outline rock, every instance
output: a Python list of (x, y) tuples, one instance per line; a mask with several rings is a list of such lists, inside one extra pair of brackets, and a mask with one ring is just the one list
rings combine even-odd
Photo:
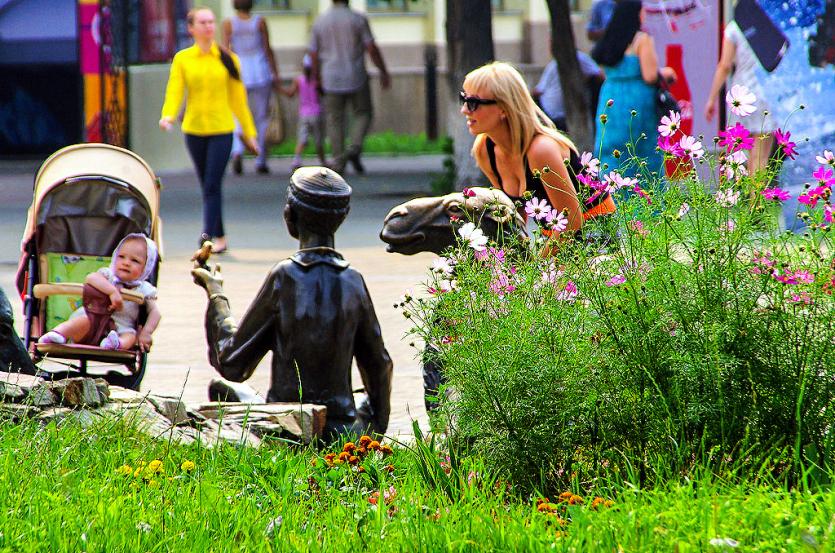
[(149, 395), (148, 400), (156, 409), (156, 411), (164, 416), (174, 425), (187, 424), (190, 420), (187, 413), (187, 409), (184, 403), (178, 399), (161, 396)]
[(26, 418), (31, 418), (38, 415), (40, 411), (37, 407), (29, 405), (8, 403), (0, 404), (0, 420), (5, 419), (9, 419), (18, 422)]
[(293, 439), (302, 443), (309, 443), (316, 437), (320, 437), (324, 431), (327, 410), (325, 406), (311, 404), (281, 403), (254, 404), (222, 402), (210, 402), (196, 407), (196, 411), (209, 419), (233, 422), (238, 425), (247, 425), (248, 429), (262, 438), (273, 436)]
[(69, 407), (86, 406), (95, 407), (104, 404), (107, 400), (107, 394), (103, 392), (101, 385), (96, 383), (93, 378), (77, 377), (60, 380), (50, 383), (50, 387), (57, 400), (63, 405)]
[(40, 411), (37, 418), (44, 423), (54, 422), (58, 423), (62, 421), (74, 412), (73, 410), (65, 407), (55, 407)]
[(36, 369), (31, 359), (14, 327), (14, 320), (12, 307), (3, 289), (0, 287), (0, 371), (12, 373), (23, 373), (27, 375), (36, 375)]
[(111, 402), (132, 404), (145, 402), (148, 394), (144, 394), (140, 392), (117, 386), (109, 386), (109, 399)]
[(26, 391), (21, 387), (15, 384), (8, 382), (0, 381), (0, 401), (7, 402), (20, 402), (26, 395)]
[(27, 391), (33, 387), (45, 383), (44, 379), (36, 376), (19, 373), (0, 372), (0, 382), (10, 383), (18, 386)]
[(48, 383), (42, 381), (41, 383), (29, 389), (23, 403), (43, 408), (51, 406), (56, 403), (56, 397)]

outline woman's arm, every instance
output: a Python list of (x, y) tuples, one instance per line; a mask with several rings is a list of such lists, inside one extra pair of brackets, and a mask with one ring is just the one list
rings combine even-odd
[(658, 62), (653, 39), (650, 35), (643, 32), (636, 45), (636, 49), (640, 64), (641, 74), (644, 81), (648, 84), (656, 84), (658, 77)]
[(259, 21), (259, 29), (262, 39), (262, 45), (266, 54), (271, 72), (273, 84), (274, 87), (278, 90), (280, 86), (280, 76), (277, 62), (273, 51), (270, 44), (269, 33), (265, 19), (262, 17)]
[(166, 88), (164, 104), (162, 110), (161, 117), (159, 125), (162, 130), (170, 130), (182, 104), (185, 87), (185, 82), (182, 64), (179, 58), (175, 55), (171, 66), (169, 78)]
[[(548, 201), (553, 208), (560, 211), (567, 210), (568, 225), (565, 232), (579, 230), (583, 224), (582, 211), (574, 186), (570, 178), (565, 162), (564, 148), (552, 138), (544, 135), (538, 135), (532, 142), (528, 150), (528, 162), (531, 170), (540, 170), (542, 181), (548, 196)], [(547, 172), (543, 171), (546, 166), (549, 170)]]
[(231, 44), (232, 32), (232, 24), (230, 19), (225, 19), (222, 24), (222, 43), (224, 47), (228, 50), (232, 50)]
[(713, 79), (708, 99), (704, 109), (704, 113), (707, 121), (711, 122), (716, 113), (718, 97), (721, 89), (733, 69), (736, 52), (735, 43), (725, 36), (722, 43), (722, 52)]

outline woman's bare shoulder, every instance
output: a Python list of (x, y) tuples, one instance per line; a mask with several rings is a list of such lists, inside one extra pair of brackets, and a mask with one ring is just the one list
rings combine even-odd
[(528, 159), (533, 160), (551, 161), (555, 159), (560, 161), (569, 155), (569, 150), (568, 145), (562, 143), (553, 137), (543, 134), (537, 134), (532, 140), (528, 150)]

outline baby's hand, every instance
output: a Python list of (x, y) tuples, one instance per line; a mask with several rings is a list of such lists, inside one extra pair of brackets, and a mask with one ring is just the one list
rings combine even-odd
[(153, 340), (151, 334), (143, 330), (139, 334), (137, 339), (140, 351), (144, 352), (148, 352), (150, 350)]
[(123, 299), (120, 292), (117, 288), (113, 293), (109, 295), (112, 310), (115, 311), (122, 309), (123, 305)]

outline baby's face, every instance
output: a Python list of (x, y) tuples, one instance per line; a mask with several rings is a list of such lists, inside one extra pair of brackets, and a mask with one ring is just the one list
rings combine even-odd
[(143, 241), (131, 239), (124, 243), (118, 252), (115, 265), (115, 273), (118, 278), (123, 281), (129, 281), (138, 280), (141, 276), (144, 270), (147, 258), (147, 244)]

